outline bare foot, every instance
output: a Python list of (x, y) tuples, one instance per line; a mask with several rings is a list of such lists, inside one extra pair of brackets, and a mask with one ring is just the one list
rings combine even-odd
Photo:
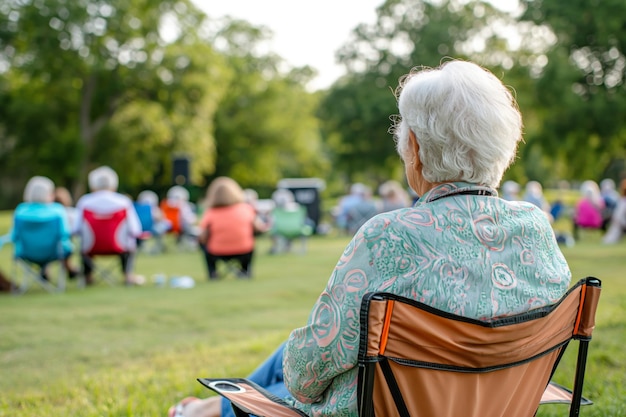
[(171, 407), (168, 411), (168, 417), (221, 417), (221, 397), (212, 397), (204, 399), (199, 399), (192, 397), (187, 397), (175, 406)]

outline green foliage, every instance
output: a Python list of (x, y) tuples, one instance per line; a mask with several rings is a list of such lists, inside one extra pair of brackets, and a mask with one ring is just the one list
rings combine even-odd
[(434, 2), (419, 0), (388, 0), (377, 9), (377, 21), (371, 24), (361, 24), (354, 31), (350, 40), (337, 52), (338, 59), (350, 70), (350, 74), (335, 84), (323, 101), (319, 111), (320, 118), (324, 121), (323, 127), (326, 143), (332, 151), (333, 162), (351, 182), (359, 173), (368, 176), (371, 182), (379, 183), (389, 178), (402, 179), (405, 173), (389, 132), (390, 124), (389, 116), (397, 113), (394, 93), (400, 78), (416, 66), (431, 67), (439, 65), (446, 55), (465, 59), (471, 51), (469, 40), (489, 26), (491, 20), (499, 16), (496, 10), (478, 2), (463, 4), (453, 1)]
[(389, 131), (391, 115), (397, 113), (393, 93), (401, 76), (417, 66), (433, 67), (450, 58), (470, 59), (488, 68), (514, 90), (525, 121), (524, 140), (516, 163), (505, 176), (523, 182), (532, 178), (547, 183), (560, 179), (577, 180), (622, 177), (626, 151), (624, 73), (626, 32), (620, 18), (626, 11), (626, 3), (619, 0), (572, 1), (565, 8), (561, 0), (523, 1), (521, 15), (509, 15), (494, 6), (498, 2), (446, 0), (387, 0), (378, 7), (376, 22), (358, 25), (336, 56), (349, 72), (327, 91), (312, 93), (303, 88), (315, 72), (309, 67), (291, 68), (274, 53), (261, 53), (272, 35), (268, 28), (233, 19), (212, 20), (194, 7), (192, 0), (75, 0), (8, 0), (0, 6), (0, 178), (3, 184), (0, 206), (14, 206), (29, 176), (45, 175), (79, 195), (84, 191), (87, 170), (106, 163), (119, 172), (122, 189), (129, 192), (145, 188), (164, 189), (171, 184), (172, 157), (185, 156), (191, 160), (191, 186), (203, 188), (215, 175), (230, 175), (244, 186), (270, 191), (281, 177), (323, 177), (335, 192), (357, 179), (375, 185), (389, 178), (403, 180), (404, 171)]
[(224, 175), (232, 177), (245, 187), (274, 187), (279, 179), (286, 177), (312, 177), (328, 170), (326, 155), (321, 143), (315, 111), (318, 97), (309, 93), (304, 88), (305, 82), (312, 74), (306, 69), (293, 71), (285, 76), (279, 76), (280, 58), (272, 56), (256, 57), (254, 52), (258, 43), (264, 39), (265, 33), (240, 21), (234, 21), (227, 25), (225, 30), (217, 34), (217, 38), (226, 43), (225, 54), (228, 60), (228, 65), (236, 75), (229, 86), (229, 92), (220, 103), (215, 118), (215, 135), (218, 156), (214, 175)]
[(564, 178), (584, 178), (600, 179), (604, 171), (614, 159), (625, 159), (625, 123), (623, 115), (626, 110), (626, 101), (624, 93), (624, 77), (626, 73), (624, 45), (626, 38), (621, 17), (626, 11), (626, 3), (617, 0), (592, 2), (577, 0), (568, 3), (566, 7), (558, 0), (544, 0), (540, 1), (523, 1), (528, 8), (520, 20), (547, 25), (558, 39), (546, 55), (548, 60), (536, 83), (536, 105), (541, 113), (542, 129), (533, 133), (531, 140), (561, 164)]
[(395, 144), (389, 131), (390, 125), (389, 115), (397, 113), (392, 86), (383, 83), (384, 79), (375, 74), (366, 74), (362, 76), (357, 75), (345, 79), (332, 88), (324, 98), (319, 110), (319, 116), (324, 122), (323, 127), (327, 145), (332, 151), (333, 165), (352, 182), (360, 175), (366, 174), (368, 182), (382, 182), (389, 178), (402, 178), (403, 173), (401, 161), (395, 149)]
[[(3, 115), (17, 123), (5, 123), (3, 136), (15, 139), (0, 156), (4, 175), (11, 173), (25, 177), (35, 174), (48, 174), (58, 183), (71, 184), (78, 195), (82, 191), (87, 171), (97, 165), (107, 163), (128, 177), (130, 183), (151, 180), (155, 170), (154, 161), (165, 162), (167, 153), (201, 151), (196, 176), (211, 171), (214, 158), (212, 130), (212, 118), (228, 72), (217, 55), (198, 35), (198, 29), (205, 18), (188, 0), (146, 1), (74, 1), (52, 0), (45, 2), (10, 2), (0, 8), (0, 49), (3, 60), (8, 64), (8, 76), (15, 81), (2, 90)], [(151, 128), (157, 120), (139, 122), (137, 103), (153, 106), (150, 116), (166, 116), (155, 139), (163, 142), (163, 127), (167, 124), (169, 143), (152, 149)], [(146, 123), (142, 131), (127, 126)], [(166, 35), (166, 29), (179, 31), (173, 35)], [(113, 124), (112, 119), (119, 111), (120, 115)]]

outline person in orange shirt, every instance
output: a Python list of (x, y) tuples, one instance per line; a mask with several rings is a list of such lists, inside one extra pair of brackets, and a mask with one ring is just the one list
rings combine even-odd
[(254, 208), (249, 204), (245, 202), (245, 197), (242, 189), (237, 182), (228, 177), (218, 177), (212, 181), (207, 190), (205, 203), (206, 208), (200, 222), (200, 232), (199, 241), (204, 253), (210, 279), (217, 279), (217, 261), (237, 260), (241, 268), (237, 275), (241, 278), (247, 278), (251, 276), (250, 267), (253, 257), (255, 240), (254, 235), (255, 231), (263, 231), (264, 225), (257, 218)]

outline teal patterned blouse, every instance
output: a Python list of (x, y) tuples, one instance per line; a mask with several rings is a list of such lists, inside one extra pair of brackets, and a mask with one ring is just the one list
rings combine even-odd
[(455, 314), (478, 319), (506, 316), (549, 305), (557, 301), (569, 288), (571, 273), (557, 243), (549, 221), (540, 209), (530, 203), (500, 199), (494, 189), (465, 183), (447, 183), (434, 188), (424, 195), (413, 207), (380, 214), (368, 221), (356, 234), (346, 248), (333, 271), (326, 287), (315, 303), (306, 326), (293, 331), (286, 344), (283, 361), (285, 384), (295, 399), (295, 406), (312, 416), (357, 416), (357, 361), (359, 341), (359, 314), (361, 299), (366, 292), (385, 291), (408, 297)]

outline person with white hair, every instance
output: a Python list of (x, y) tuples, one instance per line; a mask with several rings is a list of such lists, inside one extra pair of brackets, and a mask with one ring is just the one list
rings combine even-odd
[(527, 182), (525, 188), (525, 192), (522, 200), (531, 203), (540, 208), (544, 211), (552, 223), (553, 219), (551, 213), (551, 206), (544, 196), (543, 191), (543, 187), (540, 182), (533, 180)]
[(195, 207), (190, 201), (189, 191), (185, 188), (179, 185), (174, 185), (168, 191), (166, 197), (161, 203), (160, 207), (165, 218), (171, 222), (172, 226), (171, 231), (177, 234), (177, 239), (180, 244), (184, 237), (189, 237), (195, 241), (200, 233), (196, 224), (198, 220)]
[(517, 182), (512, 180), (509, 180), (504, 182), (501, 188), (502, 190), (502, 197), (506, 200), (513, 201), (520, 200), (520, 186)]
[[(77, 212), (74, 233), (84, 237), (86, 228), (85, 211), (103, 215), (108, 215), (116, 212), (125, 211), (125, 227), (120, 228), (124, 232), (120, 235), (116, 235), (117, 241), (124, 251), (120, 255), (121, 268), (124, 274), (124, 284), (129, 285), (135, 285), (140, 283), (136, 281), (133, 271), (134, 256), (136, 251), (136, 242), (142, 233), (142, 227), (132, 201), (129, 197), (117, 192), (119, 179), (117, 173), (111, 168), (106, 165), (95, 169), (88, 174), (88, 184), (91, 192), (82, 196), (77, 202), (76, 207)], [(82, 257), (84, 278), (87, 285), (93, 285), (93, 258), (83, 252)]]
[[(528, 202), (501, 200), (496, 191), (504, 172), (514, 160), (522, 129), (521, 115), (509, 90), (490, 72), (470, 62), (450, 61), (437, 68), (416, 71), (403, 78), (398, 97), (400, 118), (392, 128), (409, 185), (421, 197), (414, 206), (376, 215), (362, 226), (345, 249), (303, 327), (293, 330), (288, 339), (249, 379), (279, 397), (287, 397), (290, 404), (310, 416), (357, 416), (359, 331), (358, 321), (362, 299), (366, 293), (384, 291), (413, 299), (450, 313), (480, 320), (508, 316), (551, 305), (567, 292), (571, 278), (570, 270), (553, 234), (552, 228), (542, 210)], [(184, 417), (224, 417), (233, 415), (227, 400), (211, 398), (201, 400), (186, 398), (178, 409)], [(177, 411), (172, 407), (170, 417)]]
[[(16, 227), (20, 219), (29, 220), (48, 220), (57, 219), (60, 223), (60, 240), (62, 248), (64, 267), (71, 279), (78, 275), (78, 271), (69, 264), (70, 257), (74, 249), (71, 239), (71, 231), (66, 210), (62, 205), (54, 201), (55, 186), (53, 182), (50, 178), (42, 176), (34, 176), (26, 184), (23, 197), (24, 201), (17, 206), (13, 214), (13, 227), (10, 234), (11, 238), (15, 245), (15, 255), (20, 258), (23, 254), (18, 237), (20, 230)], [(46, 263), (40, 264), (41, 270), (41, 278), (47, 281)]]

